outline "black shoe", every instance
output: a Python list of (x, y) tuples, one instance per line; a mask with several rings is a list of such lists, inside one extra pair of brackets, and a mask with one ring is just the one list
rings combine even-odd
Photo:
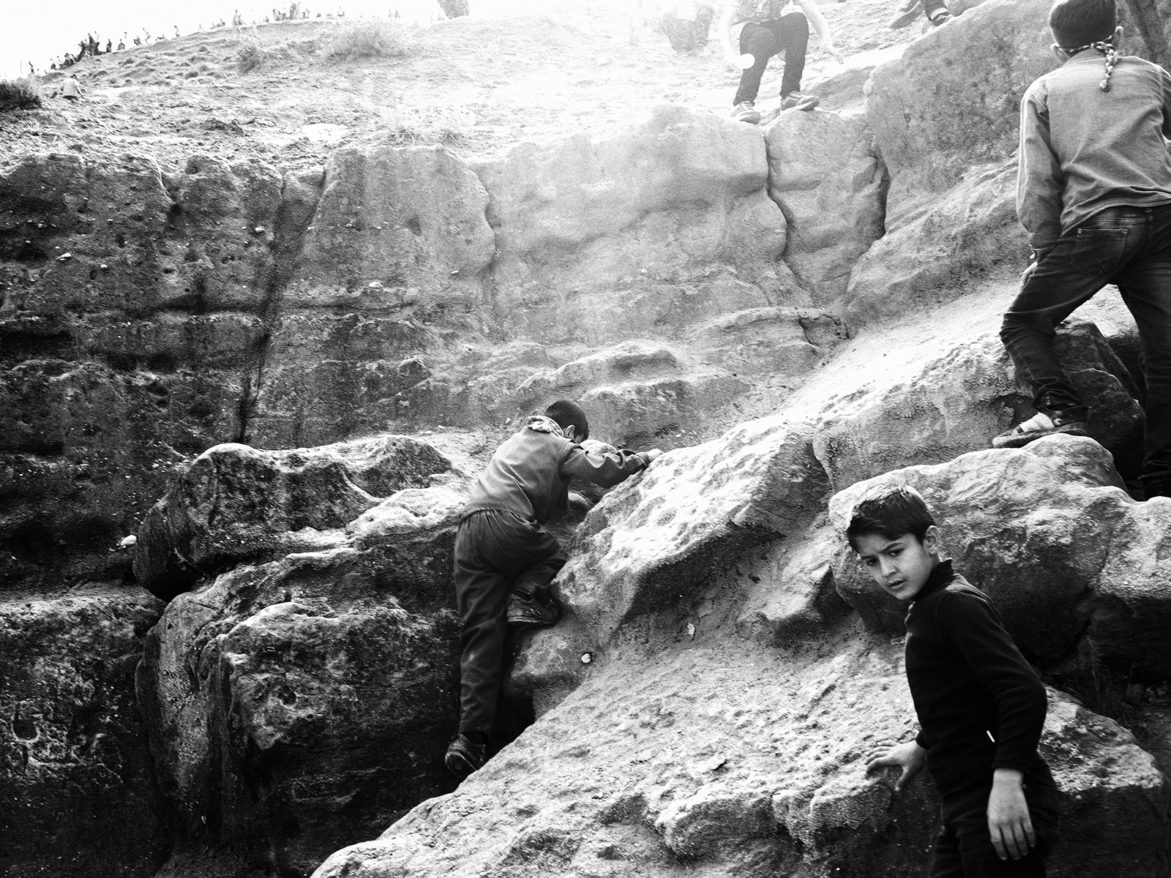
[(507, 621), (508, 625), (543, 627), (555, 625), (562, 617), (561, 607), (551, 595), (531, 595), (515, 591), (510, 597), (507, 613)]
[(482, 767), (485, 762), (485, 744), (473, 741), (471, 737), (463, 733), (459, 733), (452, 741), (447, 749), (445, 757), (445, 766), (450, 773), (461, 779)]

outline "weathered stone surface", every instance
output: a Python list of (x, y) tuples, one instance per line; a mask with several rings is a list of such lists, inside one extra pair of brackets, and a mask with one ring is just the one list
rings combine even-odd
[(189, 847), (242, 851), (246, 859), (289, 874), (306, 874), (333, 849), (376, 833), (421, 799), (449, 788), (441, 756), (455, 722), (458, 630), (448, 583), (456, 507), (412, 488), (364, 514), (354, 529), (357, 544), (337, 531), (329, 548), (255, 566), (243, 565), (194, 591), (175, 598), (149, 636), (139, 676), (139, 692), (164, 793), (179, 815), (181, 841)]
[(373, 311), (392, 311), (415, 302), (424, 307), (479, 306), (481, 277), (494, 256), (494, 240), (485, 215), (489, 197), (471, 170), (448, 149), (428, 147), (386, 147), (366, 149), (346, 148), (334, 152), (326, 168), (324, 189), (311, 225), (305, 232), (292, 283), (285, 292), (285, 305), (291, 310), (308, 307), (344, 306)]
[(898, 59), (876, 67), (870, 81), (866, 112), (890, 176), (887, 229), (897, 228), (906, 201), (926, 199), (957, 184), (970, 167), (1004, 160), (1016, 150), (1020, 99), (1029, 83), (1058, 64), (1049, 49), (1052, 39), (1047, 26), (1048, 4), (1042, 0), (989, 0), (949, 22), (948, 27), (935, 29), (909, 44)]
[(169, 598), (189, 587), (198, 575), (223, 570), (226, 565), (317, 548), (332, 538), (323, 532), (340, 529), (385, 498), (405, 488), (427, 486), (433, 475), (450, 471), (451, 463), (428, 444), (408, 437), (389, 436), (309, 449), (262, 451), (240, 444), (217, 445), (195, 459), (145, 517), (139, 530), (133, 569), (139, 582), (160, 597)]
[(915, 201), (910, 194), (900, 203), (894, 182), (888, 196), (885, 233), (852, 267), (842, 316), (856, 328), (876, 320), (910, 314), (952, 300), (987, 283), (990, 277), (1007, 276), (1022, 269), (1028, 254), (1027, 239), (1015, 216), (1016, 161), (1012, 160), (966, 169), (966, 176), (950, 188)]
[[(1133, 501), (1123, 490), (1109, 453), (1086, 437), (1048, 437), (1022, 449), (977, 451), (945, 464), (902, 469), (856, 485), (834, 496), (830, 503), (829, 527), (842, 534), (854, 503), (877, 484), (910, 484), (922, 492), (939, 517), (947, 551), (962, 572), (994, 599), (1006, 626), (1027, 656), (1052, 667), (1067, 661), (1089, 672), (1091, 667), (1122, 669), (1139, 677), (1164, 679), (1171, 667), (1161, 645), (1171, 617), (1171, 578), (1164, 560), (1171, 500)], [(857, 568), (848, 549), (840, 547), (833, 571), (837, 590), (873, 628), (898, 631), (906, 608), (887, 596)]]
[(605, 645), (623, 623), (696, 595), (703, 583), (748, 549), (797, 529), (816, 509), (828, 485), (807, 441), (812, 428), (807, 423), (790, 423), (779, 417), (738, 427), (714, 443), (675, 451), (659, 459), (645, 474), (615, 490), (604, 504), (591, 511), (575, 539), (573, 556), (557, 579), (562, 597), (587, 627), (589, 643)]
[[(710, 275), (712, 262), (734, 268), (739, 277), (758, 283), (785, 280), (775, 263), (785, 247), (784, 216), (767, 200), (764, 143), (759, 131), (710, 115), (675, 106), (656, 107), (650, 120), (630, 133), (592, 140), (583, 134), (550, 145), (520, 144), (499, 160), (477, 164), (477, 171), (491, 195), (490, 215), (500, 253), (494, 272), (498, 292), (495, 304), (500, 313), (520, 314), (524, 325), (550, 324), (552, 337), (614, 337), (604, 320), (608, 297), (619, 290), (629, 307), (647, 285), (683, 283)], [(575, 298), (596, 299), (600, 293), (603, 313), (597, 316), (574, 305)], [(801, 295), (791, 283), (787, 296)], [(567, 302), (571, 313), (560, 317)]]
[[(972, 340), (950, 344), (935, 356), (890, 363), (889, 371), (877, 371), (869, 390), (832, 400), (824, 407), (814, 442), (816, 453), (836, 488), (912, 463), (942, 462), (967, 451), (988, 446), (993, 437), (1032, 412), (1030, 395), (1021, 393), (1013, 379), (1012, 364), (994, 330), (998, 324), (985, 325)], [(1113, 449), (1130, 443), (1141, 430), (1142, 415), (1131, 376), (1091, 324), (1080, 324), (1059, 333), (1056, 348), (1069, 374), (1092, 407), (1089, 423), (1091, 434)], [(892, 345), (892, 359), (901, 350)]]
[(769, 173), (769, 195), (780, 207), (786, 219), (788, 236), (785, 260), (818, 305), (833, 301), (844, 295), (853, 264), (884, 231), (885, 169), (877, 156), (873, 135), (864, 119), (850, 119), (831, 112), (785, 113), (766, 132)]
[[(901, 669), (901, 644), (849, 630), (828, 650), (758, 651), (710, 637), (686, 649), (600, 659), (581, 686), (451, 795), (422, 803), (380, 837), (335, 853), (314, 873), (316, 878), (410, 876), (537, 876), (719, 875), (881, 878), (926, 874), (928, 850), (938, 826), (938, 803), (931, 785), (924, 776), (895, 798), (887, 776), (865, 776), (864, 759), (869, 750), (913, 736), (913, 711)], [(1041, 746), (1067, 796), (1065, 844), (1054, 858), (1054, 873), (1107, 878), (1123, 863), (1128, 874), (1157, 875), (1163, 846), (1138, 841), (1158, 837), (1166, 811), (1166, 783), (1149, 756), (1118, 726), (1055, 695)], [(1129, 821), (1116, 839), (1096, 829), (1085, 804), (1112, 809), (1112, 820)]]
[(9, 875), (60, 878), (85, 874), (101, 878), (149, 878), (169, 848), (143, 723), (134, 700), (133, 675), (143, 649), (143, 636), (162, 611), (162, 603), (138, 589), (108, 584), (90, 584), (50, 598), (9, 594), (0, 605), (0, 754), (0, 872)]

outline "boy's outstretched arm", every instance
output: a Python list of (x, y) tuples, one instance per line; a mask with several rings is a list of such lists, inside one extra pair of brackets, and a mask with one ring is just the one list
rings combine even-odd
[(927, 750), (919, 744), (917, 739), (885, 749), (879, 748), (871, 753), (866, 760), (866, 774), (870, 773), (877, 768), (891, 766), (901, 768), (901, 773), (894, 785), (894, 792), (900, 792), (905, 785), (922, 767), (926, 759)]
[(993, 784), (987, 811), (989, 829), (993, 846), (1001, 860), (1018, 859), (1028, 854), (1029, 850), (1035, 846), (1036, 840), (1023, 787), (1023, 775), (1018, 769), (998, 768), (994, 773)]
[(610, 487), (623, 481), (630, 476), (643, 470), (662, 454), (661, 450), (653, 449), (643, 452), (634, 452), (626, 450), (619, 450), (603, 452), (589, 452), (575, 445), (559, 469), (564, 476), (581, 478), (603, 487)]

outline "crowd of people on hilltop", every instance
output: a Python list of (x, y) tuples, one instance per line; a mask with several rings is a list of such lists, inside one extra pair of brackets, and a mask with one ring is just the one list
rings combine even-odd
[[(180, 37), (181, 33), (178, 25), (172, 25), (173, 33), (171, 37), (161, 33), (153, 33), (147, 27), (136, 33), (123, 32), (116, 44), (111, 37), (104, 40), (90, 32), (77, 42), (77, 51), (68, 51), (50, 61), (49, 70), (63, 70), (71, 67), (88, 57), (94, 57), (124, 50), (131, 46), (137, 47)], [(287, 7), (279, 8), (275, 7), (261, 20), (246, 22), (244, 17), (237, 9), (233, 14), (230, 25), (236, 28), (254, 24), (306, 19), (313, 17), (322, 18), (323, 12), (312, 13), (308, 7), (297, 0), (293, 0)], [(229, 26), (227, 21), (221, 18), (210, 24), (210, 30)], [(324, 17), (345, 18), (345, 11), (339, 8), (336, 12), (327, 13)], [(32, 62), (28, 62), (30, 76), (36, 75), (38, 71)]]

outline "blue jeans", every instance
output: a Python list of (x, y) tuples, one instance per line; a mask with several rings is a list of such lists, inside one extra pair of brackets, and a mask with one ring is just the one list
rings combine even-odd
[(481, 510), (470, 514), (460, 522), (455, 540), (453, 577), (458, 611), (463, 623), (461, 642), (461, 692), (460, 731), (490, 734), (495, 723), (497, 704), (505, 667), (506, 615), (510, 594), (514, 591), (533, 593), (546, 588), (567, 559), (556, 539), (535, 522), (509, 512), (494, 510)]
[(756, 100), (762, 78), (770, 57), (783, 52), (786, 57), (780, 92), (782, 97), (799, 90), (805, 64), (809, 35), (809, 23), (802, 12), (792, 12), (775, 19), (758, 24), (750, 22), (743, 25), (739, 39), (740, 53), (754, 55), (755, 65), (743, 71), (733, 104)]
[(1138, 327), (1146, 379), (1145, 454), (1140, 478), (1148, 493), (1171, 493), (1171, 204), (1151, 208), (1109, 207), (1067, 232), (1026, 269), (1019, 294), (1004, 317), (1000, 336), (1021, 377), (1030, 384), (1038, 410), (1078, 419), (1085, 418), (1086, 407), (1054, 354), (1053, 339), (1057, 325), (1108, 283), (1116, 284)]

